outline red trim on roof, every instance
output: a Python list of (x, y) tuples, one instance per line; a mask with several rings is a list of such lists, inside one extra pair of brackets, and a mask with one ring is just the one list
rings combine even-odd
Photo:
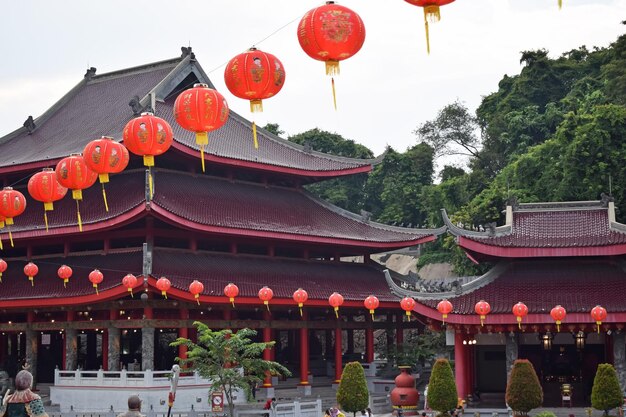
[(25, 171), (35, 171), (47, 167), (55, 167), (56, 165), (62, 158), (55, 158), (46, 160), (13, 165), (8, 166), (0, 167), (0, 174), (4, 174), (9, 173)]

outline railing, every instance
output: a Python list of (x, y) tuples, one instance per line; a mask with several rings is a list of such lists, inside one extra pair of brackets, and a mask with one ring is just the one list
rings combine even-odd
[[(125, 370), (119, 371), (104, 371), (101, 369), (97, 371), (64, 371), (55, 369), (54, 386), (99, 386), (103, 387), (108, 386), (144, 387), (169, 386), (171, 371), (129, 371)], [(191, 374), (181, 374), (179, 381), (179, 386), (203, 384), (211, 383), (210, 381), (202, 378), (196, 373)]]
[(323, 415), (322, 408), (322, 399), (318, 399), (315, 401), (304, 402), (296, 401), (289, 403), (277, 403), (275, 410), (255, 409), (239, 409), (235, 408), (235, 413), (236, 417), (245, 416), (260, 416), (269, 415), (269, 417), (318, 417)]

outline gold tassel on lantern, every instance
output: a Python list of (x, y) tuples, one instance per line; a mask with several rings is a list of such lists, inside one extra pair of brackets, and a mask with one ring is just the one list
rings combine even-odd
[(152, 155), (144, 155), (143, 158), (144, 162), (144, 166), (148, 167), (148, 179), (149, 187), (150, 199), (152, 199), (153, 195), (153, 180), (151, 172), (151, 167), (154, 166), (154, 156)]
[(79, 189), (74, 189), (76, 190), (72, 190), (72, 196), (75, 201), (76, 201), (77, 211), (77, 219), (80, 233), (81, 232), (83, 231), (82, 226), (82, 221), (80, 211), (79, 201), (82, 200), (82, 191)]
[(200, 146), (201, 159), (202, 171), (204, 174), (205, 170), (205, 163), (204, 154), (205, 146), (208, 145), (208, 132), (196, 132), (196, 144)]
[(337, 110), (336, 95), (334, 76), (340, 74), (340, 70), (339, 61), (330, 60), (325, 62), (326, 66), (326, 75), (332, 76), (331, 81), (333, 100), (335, 110)]
[(558, 5), (560, 11), (562, 7), (562, 0), (558, 0)]
[(270, 311), (269, 307), (269, 303), (268, 301), (264, 301), (265, 306), (266, 304), (267, 310), (269, 313)]
[[(263, 107), (262, 100), (260, 99), (252, 99), (254, 100), (250, 100), (250, 111), (253, 113), (259, 112), (263, 112)], [(253, 121), (252, 124), (254, 145), (255, 149), (258, 149), (258, 144), (257, 129), (255, 121)]]
[(424, 6), (424, 17), (426, 37), (427, 49), (427, 53), (430, 54), (429, 30), (429, 21), (434, 23), (440, 20), (440, 7), (436, 5)]
[(102, 193), (106, 212), (108, 212), (109, 208), (106, 195), (105, 186), (104, 184), (109, 182), (109, 177), (108, 173), (98, 174), (99, 178), (99, 182), (101, 183), (102, 189)]

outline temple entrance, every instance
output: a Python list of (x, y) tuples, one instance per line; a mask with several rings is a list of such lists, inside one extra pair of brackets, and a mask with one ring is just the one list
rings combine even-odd
[(120, 369), (124, 368), (130, 371), (141, 371), (142, 351), (142, 336), (141, 329), (121, 329), (120, 342), (121, 348), (120, 357), (121, 365)]
[(178, 355), (178, 348), (170, 346), (170, 343), (174, 342), (178, 337), (178, 333), (177, 329), (158, 329), (155, 333), (155, 359), (154, 370), (164, 370), (171, 369), (172, 365), (176, 363), (175, 359)]
[(43, 383), (54, 383), (54, 372), (56, 368), (62, 369), (63, 365), (63, 353), (64, 341), (62, 332), (41, 332), (38, 345), (37, 360), (37, 381)]
[[(477, 374), (476, 386), (484, 401), (488, 399), (483, 393), (504, 393), (506, 388), (507, 380), (505, 346), (495, 345), (475, 345), (476, 357), (476, 369), (481, 370)], [(504, 397), (499, 395), (496, 398)]]
[(85, 370), (99, 370), (102, 364), (102, 340), (103, 340), (101, 331), (97, 330), (81, 330), (77, 337), (77, 359), (79, 368)]

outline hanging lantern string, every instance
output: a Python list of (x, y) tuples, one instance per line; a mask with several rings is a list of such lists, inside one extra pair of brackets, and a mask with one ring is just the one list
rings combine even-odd
[(102, 189), (102, 193), (105, 206), (106, 212), (109, 212), (109, 208), (106, 195), (105, 187), (104, 183), (101, 183)]
[(14, 247), (13, 238), (12, 239), (12, 234), (10, 226), (7, 226), (9, 238), (11, 247)]
[(79, 200), (74, 200), (76, 201), (77, 211), (77, 219), (80, 233), (81, 232), (83, 231), (82, 225), (82, 221), (81, 217), (80, 210)]

